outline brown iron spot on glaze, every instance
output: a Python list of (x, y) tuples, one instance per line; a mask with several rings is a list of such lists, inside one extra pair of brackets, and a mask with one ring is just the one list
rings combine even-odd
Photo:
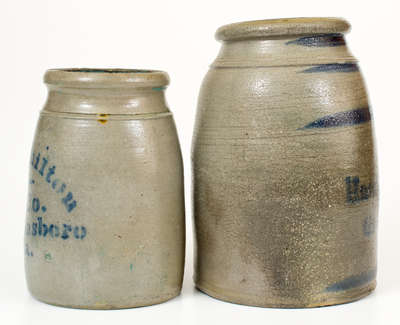
[(110, 114), (98, 114), (98, 118), (97, 121), (102, 124), (103, 124), (107, 123), (109, 115)]

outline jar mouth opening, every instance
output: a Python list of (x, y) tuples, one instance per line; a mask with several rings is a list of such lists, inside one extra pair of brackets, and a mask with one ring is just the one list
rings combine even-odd
[(218, 41), (232, 41), (258, 38), (261, 39), (275, 38), (279, 37), (283, 38), (291, 36), (321, 34), (327, 34), (346, 33), (350, 28), (350, 24), (345, 20), (341, 18), (329, 17), (300, 17), (296, 18), (290, 18), (274, 19), (260, 20), (240, 22), (222, 26), (216, 32), (215, 36)]
[(137, 88), (158, 87), (163, 87), (169, 85), (169, 77), (167, 73), (159, 70), (143, 69), (100, 68), (59, 68), (57, 69), (51, 69), (47, 70), (44, 76), (44, 82), (48, 85), (53, 86), (75, 88), (122, 88), (133, 87)]

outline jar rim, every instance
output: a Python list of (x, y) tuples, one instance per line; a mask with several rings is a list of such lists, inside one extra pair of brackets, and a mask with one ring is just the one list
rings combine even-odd
[(282, 37), (294, 35), (324, 34), (337, 33), (345, 33), (350, 29), (350, 25), (345, 19), (332, 17), (300, 17), (296, 18), (289, 18), (275, 19), (259, 20), (240, 22), (221, 26), (216, 32), (215, 36), (218, 41), (227, 41), (248, 39), (257, 38), (270, 38), (282, 36)]
[(167, 73), (159, 70), (141, 69), (102, 68), (59, 68), (47, 70), (44, 76), (44, 84), (63, 87), (80, 88), (122, 88), (133, 87), (137, 88), (158, 87), (163, 87), (169, 85), (169, 77)]

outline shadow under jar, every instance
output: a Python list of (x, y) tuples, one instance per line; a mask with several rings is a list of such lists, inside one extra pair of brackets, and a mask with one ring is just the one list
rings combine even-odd
[(169, 82), (168, 75), (162, 71), (136, 70), (59, 69), (47, 71), (44, 78), (49, 90), (48, 99), (40, 115), (32, 151), (28, 206), (25, 237), (25, 264), (28, 287), (33, 296), (42, 301), (52, 304), (77, 308), (104, 309), (126, 308), (156, 304), (175, 297), (180, 293), (183, 275), (185, 240), (183, 181), (181, 153), (172, 114), (166, 105), (164, 91)]
[(333, 18), (296, 18), (237, 23), (221, 27), (215, 37), (222, 42), (222, 49), (204, 79), (199, 98), (192, 153), (194, 192), (194, 216), (196, 240), (195, 283), (199, 289), (216, 298), (241, 304), (270, 307), (312, 307), (344, 303), (358, 299), (370, 293), (376, 287), (376, 229), (378, 204), (377, 181), (372, 125), (366, 90), (355, 58), (349, 53), (343, 35), (350, 27), (345, 20)]

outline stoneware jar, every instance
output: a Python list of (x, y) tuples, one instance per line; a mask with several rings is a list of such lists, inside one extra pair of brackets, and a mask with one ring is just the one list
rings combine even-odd
[(376, 286), (376, 230), (378, 199), (374, 146), (370, 110), (364, 83), (355, 58), (349, 52), (342, 34), (349, 30), (349, 24), (341, 19), (329, 18), (298, 18), (244, 22), (220, 27), (215, 36), (222, 43), (222, 48), (206, 76), (201, 89), (192, 151), (194, 186), (194, 215), (197, 247), (196, 252), (195, 281), (198, 288), (212, 296), (228, 301), (248, 305), (274, 307), (312, 307), (343, 303), (358, 299), (370, 293)]
[(25, 264), (28, 287), (33, 296), (42, 301), (52, 304), (78, 308), (103, 309), (125, 308), (155, 304), (171, 299), (180, 293), (183, 275), (185, 230), (182, 164), (179, 144), (172, 114), (166, 105), (164, 91), (169, 82), (168, 75), (162, 71), (134, 70), (59, 69), (46, 71), (44, 79), (49, 91), (47, 102), (41, 112), (32, 149), (28, 206), (25, 236)]

